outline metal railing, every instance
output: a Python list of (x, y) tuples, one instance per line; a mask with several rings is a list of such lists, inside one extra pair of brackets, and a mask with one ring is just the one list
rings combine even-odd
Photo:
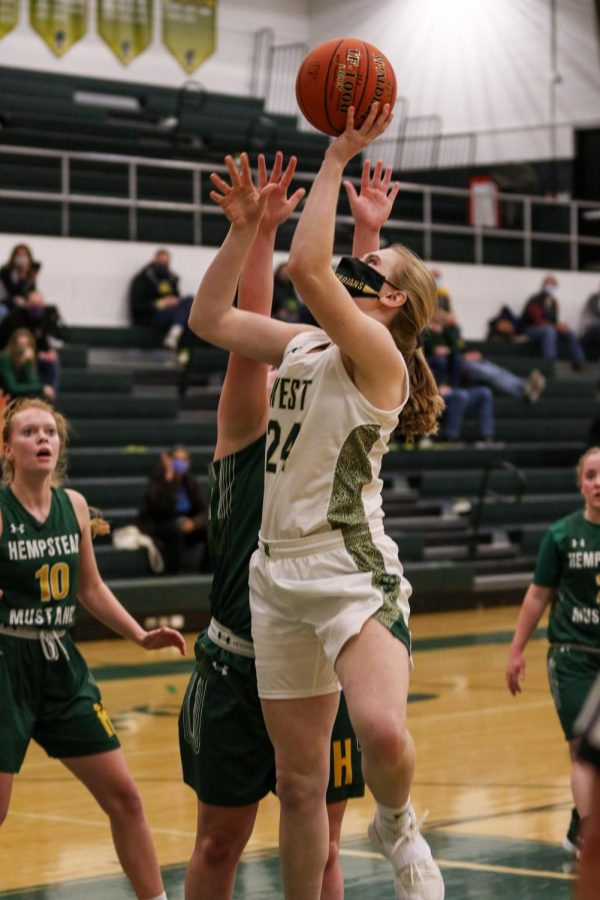
[[(71, 236), (70, 218), (71, 208), (79, 205), (128, 209), (128, 238), (135, 241), (138, 236), (138, 212), (146, 210), (168, 213), (184, 213), (191, 217), (194, 244), (204, 244), (204, 227), (207, 219), (222, 216), (221, 210), (207, 198), (212, 186), (207, 177), (213, 171), (225, 172), (225, 167), (213, 164), (166, 160), (136, 156), (28, 148), (0, 145), (0, 212), (2, 202), (58, 205), (61, 211), (60, 235)], [(453, 259), (436, 251), (436, 239), (445, 236), (469, 238), (472, 248), (471, 259), (478, 265), (488, 261), (485, 250), (488, 242), (500, 239), (515, 242), (521, 250), (521, 265), (533, 266), (533, 250), (537, 242), (563, 247), (568, 257), (568, 265), (555, 267), (578, 270), (581, 248), (592, 248), (600, 261), (600, 237), (580, 233), (580, 226), (597, 230), (593, 215), (598, 212), (598, 203), (548, 198), (517, 194), (497, 194), (501, 219), (503, 210), (506, 226), (500, 223), (495, 227), (469, 224), (471, 194), (470, 190), (403, 182), (396, 204), (397, 215), (390, 218), (383, 233), (402, 241), (404, 233), (421, 235), (421, 255), (426, 259)], [(30, 190), (3, 187), (2, 160), (10, 156), (41, 160), (42, 164), (55, 163), (60, 176), (60, 190)], [(74, 192), (71, 188), (71, 171), (75, 162), (95, 164), (98, 172), (104, 172), (108, 166), (127, 173), (127, 194), (116, 196)], [(140, 172), (190, 172), (190, 197), (188, 203), (141, 198), (138, 181)], [(536, 227), (541, 211), (560, 220), (553, 229)], [(299, 171), (295, 177), (296, 182), (309, 186), (315, 173)], [(352, 227), (354, 218), (346, 214), (338, 214), (337, 225)]]

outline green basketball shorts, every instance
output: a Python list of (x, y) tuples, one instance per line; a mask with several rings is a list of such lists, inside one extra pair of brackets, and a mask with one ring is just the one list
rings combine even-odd
[[(204, 632), (196, 642), (196, 666), (187, 688), (179, 719), (179, 742), (184, 782), (195, 790), (201, 801), (210, 805), (233, 807), (257, 803), (276, 787), (274, 751), (266, 730), (257, 689), (255, 661), (219, 647)], [(330, 781), (326, 801), (331, 803), (365, 795), (360, 750), (350, 724), (345, 702), (342, 697), (332, 736)]]
[(15, 773), (19, 771), (31, 739), (35, 740), (50, 756), (61, 759), (91, 755), (117, 749), (120, 744), (113, 727), (103, 707), (100, 692), (85, 662), (68, 634), (63, 634), (58, 641), (42, 642), (33, 630), (22, 629), (17, 632), (23, 636), (15, 636), (15, 631), (0, 630), (0, 771)]
[(577, 736), (574, 727), (577, 718), (600, 670), (600, 654), (580, 650), (573, 646), (551, 645), (547, 655), (547, 667), (550, 686), (555, 705), (566, 740), (571, 741)]

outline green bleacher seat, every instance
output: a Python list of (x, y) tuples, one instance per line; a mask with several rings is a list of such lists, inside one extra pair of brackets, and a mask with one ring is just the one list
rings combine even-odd
[[(73, 478), (70, 482), (70, 486), (83, 494), (90, 505), (100, 507), (139, 507), (148, 483), (147, 477), (141, 476), (115, 477), (101, 477), (93, 476), (86, 478)], [(195, 473), (206, 493), (208, 488), (208, 476), (204, 473)]]
[(523, 497), (519, 503), (503, 503), (491, 498), (485, 503), (481, 519), (482, 524), (489, 525), (495, 525), (518, 522), (525, 523), (543, 522), (550, 523), (561, 517), (570, 513), (579, 508), (581, 500), (580, 495), (574, 492), (570, 494), (531, 496)]
[(130, 394), (133, 386), (133, 375), (129, 372), (102, 372), (72, 367), (61, 371), (61, 393), (78, 392), (126, 394)]
[(127, 326), (69, 326), (69, 339), (72, 343), (97, 348), (131, 348), (148, 349), (162, 346), (162, 332), (153, 326), (137, 325), (129, 325)]
[[(70, 419), (75, 420), (93, 413), (96, 419), (114, 419), (121, 416), (126, 420), (143, 420), (154, 419), (159, 420), (172, 419), (176, 417), (178, 406), (176, 398), (150, 397), (142, 397), (112, 393), (105, 394), (73, 393), (60, 393), (56, 402), (56, 407)], [(129, 427), (132, 432), (136, 429), (131, 423)]]
[[(158, 465), (160, 452), (170, 446), (166, 441), (170, 440), (170, 434), (165, 434), (165, 443), (161, 446), (151, 446), (147, 447), (132, 445), (128, 447), (70, 447), (69, 452), (69, 473), (72, 478), (106, 477), (147, 476)], [(208, 464), (213, 456), (213, 446), (195, 447), (188, 444), (187, 447), (191, 454), (192, 468), (195, 474), (202, 475), (206, 473)]]
[(68, 342), (60, 351), (61, 368), (83, 368), (87, 367), (88, 361), (88, 348), (82, 346), (70, 345)]
[[(421, 474), (419, 483), (420, 497), (470, 497), (477, 496), (484, 471), (483, 467), (479, 470), (453, 471), (450, 478), (444, 471), (425, 471)], [(564, 492), (572, 494), (574, 486), (574, 475), (570, 468), (546, 468), (542, 469), (522, 469), (525, 479), (525, 494), (554, 493)], [(495, 469), (490, 474), (488, 485), (491, 490), (505, 494), (509, 494), (515, 491), (517, 483), (513, 474), (507, 471)]]
[(163, 423), (143, 419), (133, 423), (119, 419), (87, 419), (71, 420), (71, 447), (94, 446), (105, 447), (119, 445), (125, 447), (152, 447), (177, 444), (214, 444), (216, 437), (216, 422), (205, 423), (172, 421), (166, 429)]

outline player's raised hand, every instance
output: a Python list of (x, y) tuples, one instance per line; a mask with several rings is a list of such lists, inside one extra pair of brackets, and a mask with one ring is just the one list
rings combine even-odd
[(392, 170), (390, 166), (384, 168), (382, 160), (378, 160), (371, 175), (371, 161), (366, 159), (363, 164), (359, 194), (353, 183), (347, 180), (343, 182), (350, 204), (352, 214), (356, 224), (373, 231), (377, 231), (385, 224), (391, 213), (396, 198), (400, 188), (399, 182), (391, 183)]
[(354, 120), (355, 110), (353, 106), (348, 107), (345, 130), (333, 140), (326, 152), (326, 157), (332, 157), (344, 164), (364, 149), (384, 132), (390, 124), (393, 118), (393, 113), (389, 104), (380, 105), (376, 100), (371, 106), (368, 114), (359, 128), (354, 128)]
[(286, 221), (305, 195), (305, 188), (299, 188), (288, 198), (288, 194), (296, 169), (298, 159), (294, 156), (290, 157), (287, 167), (283, 171), (283, 153), (277, 151), (270, 175), (267, 170), (264, 154), (258, 154), (258, 180), (259, 190), (270, 184), (275, 184), (275, 189), (269, 195), (265, 211), (260, 224), (261, 229), (273, 230)]
[(256, 186), (253, 181), (248, 156), (245, 152), (240, 155), (239, 169), (231, 155), (224, 157), (230, 179), (229, 183), (217, 173), (211, 173), (210, 178), (216, 190), (210, 191), (210, 198), (222, 208), (224, 213), (234, 228), (257, 228), (264, 213), (269, 196), (277, 187), (276, 183), (269, 182), (261, 188)]

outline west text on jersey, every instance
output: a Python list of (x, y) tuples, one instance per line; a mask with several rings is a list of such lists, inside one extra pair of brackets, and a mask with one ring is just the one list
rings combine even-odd
[(9, 540), (8, 545), (9, 561), (21, 561), (42, 558), (46, 555), (50, 557), (76, 555), (79, 551), (79, 534), (64, 534), (47, 537), (49, 538)]
[(275, 408), (297, 410), (295, 409), (303, 410), (305, 405), (306, 395), (307, 390), (312, 381), (304, 379), (293, 378), (277, 377), (274, 382), (270, 397), (270, 407)]

